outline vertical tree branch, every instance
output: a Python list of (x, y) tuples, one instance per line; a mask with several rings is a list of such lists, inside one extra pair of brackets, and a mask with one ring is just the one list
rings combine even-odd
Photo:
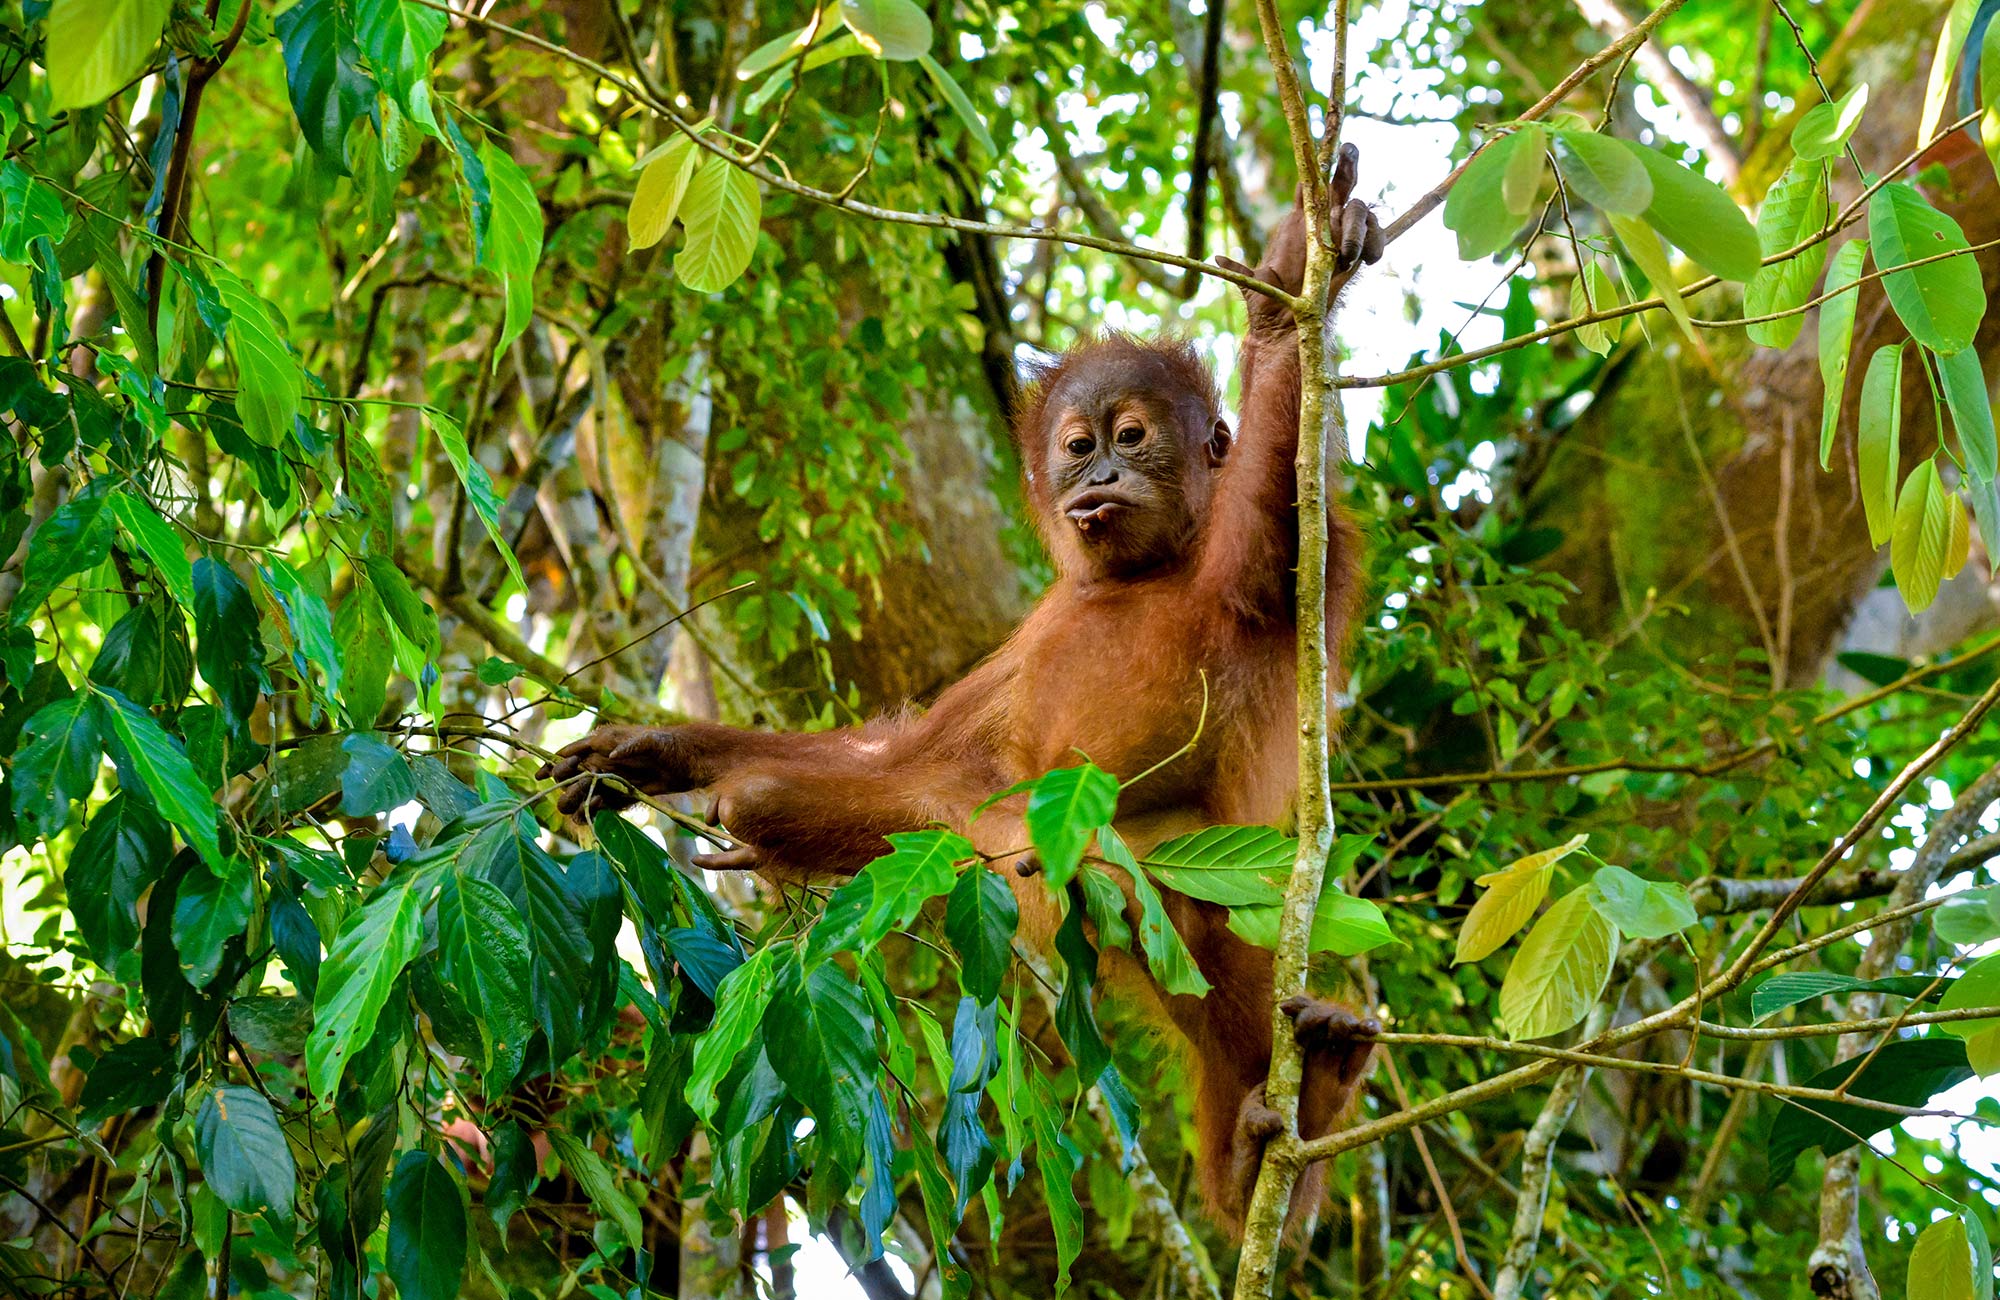
[(1579, 1066), (1562, 1071), (1524, 1143), (1519, 1191), (1513, 1224), (1494, 1288), (1495, 1300), (1519, 1300), (1532, 1269), (1553, 1170), (1554, 1145), (1574, 1111), (1589, 1071)]
[[(1326, 328), (1335, 255), (1326, 211), (1327, 178), (1320, 173), (1314, 136), (1275, 0), (1257, 0), (1257, 10), (1268, 59), (1274, 69), (1300, 184), (1306, 191), (1306, 261), (1300, 298), (1294, 307), (1300, 362), (1300, 432), (1296, 460), (1298, 549), (1297, 598), (1297, 688), (1299, 737), (1298, 852), (1282, 908), (1274, 974), (1273, 1049), (1265, 1100), (1283, 1118), (1285, 1129), (1267, 1144), (1248, 1211), (1234, 1291), (1235, 1300), (1264, 1300), (1272, 1294), (1278, 1247), (1293, 1190), (1302, 1167), (1296, 1114), (1304, 1063), (1288, 1019), (1278, 1007), (1289, 996), (1304, 992), (1311, 924), (1333, 838), (1329, 777), (1328, 710), (1329, 666), (1326, 619), (1328, 447), (1345, 444), (1339, 406), (1331, 394)], [(1348, 0), (1335, 0), (1330, 22), (1342, 31), (1348, 22)], [(1337, 69), (1330, 95), (1332, 104), (1344, 102), (1344, 69)], [(1338, 130), (1338, 117), (1329, 114), (1328, 128)]]

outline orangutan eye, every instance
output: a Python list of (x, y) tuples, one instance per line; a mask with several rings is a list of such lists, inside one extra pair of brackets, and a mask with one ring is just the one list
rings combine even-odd
[(1066, 449), (1070, 455), (1078, 457), (1088, 455), (1094, 446), (1090, 438), (1078, 436), (1070, 439), (1066, 444)]
[(1145, 431), (1141, 425), (1131, 424), (1121, 427), (1116, 434), (1116, 441), (1123, 446), (1130, 446), (1135, 445), (1143, 439)]

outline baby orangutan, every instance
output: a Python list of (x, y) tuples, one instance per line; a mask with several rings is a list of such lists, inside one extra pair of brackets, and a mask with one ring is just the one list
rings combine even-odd
[[(630, 802), (617, 783), (576, 779), (600, 773), (653, 797), (705, 789), (736, 847), (696, 859), (703, 867), (752, 869), (780, 878), (851, 875), (887, 850), (883, 836), (945, 823), (996, 854), (1026, 843), (1017, 817), (971, 815), (989, 794), (1084, 756), (1124, 779), (1173, 756), (1197, 730), (1207, 686), (1207, 717), (1196, 746), (1122, 792), (1116, 828), (1136, 852), (1206, 825), (1283, 823), (1291, 814), (1297, 785), (1294, 580), (1298, 543), (1294, 466), (1301, 397), (1295, 326), (1287, 306), (1248, 291), (1241, 428), (1231, 431), (1209, 371), (1185, 343), (1111, 336), (1072, 350), (1041, 371), (1021, 404), (1016, 430), (1030, 505), (1059, 572), (1053, 586), (1006, 644), (922, 712), (814, 734), (765, 734), (702, 722), (659, 729), (608, 725), (569, 747), (542, 774), (566, 783), (560, 805), (569, 814)], [(1204, 1194), (1218, 1219), (1239, 1228), (1264, 1143), (1281, 1125), (1261, 1096), (1271, 1054), (1272, 954), (1235, 936), (1224, 907), (1166, 893), (1167, 911), (1213, 990), (1203, 997), (1159, 993), (1142, 962), (1114, 949), (1103, 956), (1111, 982), (1151, 986), (1192, 1051)], [(1285, 1003), (1307, 1057), (1299, 1124), (1306, 1137), (1327, 1133), (1354, 1100), (1378, 1026), (1334, 1003), (1301, 996)], [(1383, 236), (1367, 206), (1352, 197), (1358, 155), (1345, 145), (1331, 183), (1338, 251), (1335, 290), (1382, 252)], [(1359, 584), (1353, 524), (1331, 512), (1327, 592), (1329, 643), (1340, 647)], [(1296, 207), (1275, 229), (1255, 277), (1297, 294), (1306, 262), (1304, 211)], [(1027, 921), (1052, 930), (1055, 910), (1044, 881), (1010, 872)]]

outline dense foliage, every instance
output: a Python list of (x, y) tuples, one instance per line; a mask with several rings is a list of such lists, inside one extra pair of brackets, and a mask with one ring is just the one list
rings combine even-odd
[[(1233, 1251), (1189, 1191), (1186, 1062), (1140, 1008), (1096, 995), (1101, 952), (1124, 946), (1173, 994), (1206, 991), (1157, 890), (1219, 902), (1242, 936), (1271, 947), (1297, 844), (1282, 827), (1210, 829), (1134, 855), (1110, 828), (1122, 786), (1086, 756), (1031, 783), (1024, 826), (1061, 921), (1048, 951), (1027, 942), (1012, 889), (952, 830), (905, 834), (854, 880), (783, 888), (688, 868), (700, 807), (566, 823), (535, 769), (594, 718), (832, 725), (931, 692), (989, 647), (1047, 573), (1019, 511), (1005, 429), (1018, 363), (1106, 327), (1186, 331), (1226, 365), (1243, 310), (1202, 268), (1214, 252), (1248, 261), (1290, 196), (1291, 146), (1253, 14), (1169, 4), (520, 2), (471, 10), (420, 0), (30, 0), (0, 13), (0, 674), (5, 977), (0, 1032), (0, 1286), (43, 1295), (815, 1295), (1219, 1294)], [(1914, 1296), (1990, 1297), (1999, 1169), (1975, 1136), (2000, 1110), (1938, 1095), (2000, 1070), (1999, 894), (1932, 892), (1990, 876), (2000, 765), (1990, 608), (1918, 653), (1838, 646), (1789, 615), (1789, 511), (1840, 518), (1859, 582), (1819, 578), (1847, 620), (1886, 560), (1909, 611), (1983, 582), (1996, 510), (1989, 303), (2000, 147), (2000, 27), (1992, 0), (1887, 7), (1713, 0), (1604, 29), (1601, 0), (1567, 9), (1411, 3), (1350, 54), (1354, 113), (1435, 122), (1465, 161), (1440, 214), (1461, 256), (1498, 275), (1474, 350), (1448, 332), (1395, 376), (1340, 375), (1384, 399), (1345, 490), (1370, 544), (1332, 797), (1340, 835), (1311, 933), (1318, 982), (1379, 1009), (1391, 1031), (1331, 1200), (1288, 1251), (1278, 1288), (1295, 1295), (1790, 1294), (1854, 1264), (1819, 1210), (1865, 1138), (1858, 1247)], [(1749, 373), (1803, 432), (1777, 497), (1756, 488)], [(1271, 7), (1323, 74), (1336, 10)], [(1699, 472), (1667, 485), (1631, 468), (1663, 446)]]

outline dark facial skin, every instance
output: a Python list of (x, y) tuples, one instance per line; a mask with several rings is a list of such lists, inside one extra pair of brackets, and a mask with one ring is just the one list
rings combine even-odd
[(1059, 525), (1073, 527), (1101, 573), (1127, 576), (1171, 562), (1188, 553), (1206, 512), (1213, 474), (1229, 452), (1228, 427), (1156, 357), (1136, 353), (1092, 356), (1064, 376), (1049, 405), (1047, 467)]

